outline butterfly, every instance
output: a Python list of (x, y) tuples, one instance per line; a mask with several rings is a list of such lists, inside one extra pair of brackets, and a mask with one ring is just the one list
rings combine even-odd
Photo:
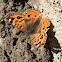
[(33, 42), (37, 49), (38, 48), (41, 46), (44, 46), (47, 39), (47, 32), (49, 28), (48, 28), (50, 25), (50, 21), (46, 18), (42, 18), (42, 15), (38, 10), (34, 9), (29, 9), (24, 12), (22, 13), (11, 13), (7, 14), (6, 19), (10, 21), (8, 22), (11, 22), (13, 26), (17, 27), (18, 28), (25, 33), (25, 35), (30, 37), (31, 41)]

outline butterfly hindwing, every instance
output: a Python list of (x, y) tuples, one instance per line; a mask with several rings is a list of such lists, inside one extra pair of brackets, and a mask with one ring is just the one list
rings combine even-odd
[(34, 44), (37, 48), (40, 46), (44, 46), (47, 38), (47, 34), (45, 33), (38, 33), (31, 35), (30, 38)]

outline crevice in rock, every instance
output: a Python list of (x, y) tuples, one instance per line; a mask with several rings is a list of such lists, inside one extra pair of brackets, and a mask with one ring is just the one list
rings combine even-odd
[(13, 46), (15, 46), (17, 42), (18, 38), (12, 38), (14, 39), (13, 44)]
[(7, 53), (5, 49), (4, 51), (4, 55), (7, 57), (8, 61), (6, 62), (11, 62), (10, 58)]

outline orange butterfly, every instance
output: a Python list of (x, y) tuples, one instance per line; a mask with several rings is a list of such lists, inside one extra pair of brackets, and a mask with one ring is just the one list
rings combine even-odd
[(20, 29), (22, 30), (20, 31), (22, 31), (27, 35), (25, 36), (29, 36), (32, 41), (36, 46), (37, 48), (41, 46), (44, 46), (47, 38), (47, 33), (46, 33), (48, 30), (49, 25), (50, 27), (50, 21), (46, 18), (42, 18), (42, 16), (40, 12), (34, 9), (30, 9), (22, 13), (12, 13), (11, 15), (11, 13), (6, 16), (6, 19), (10, 20), (8, 21), (12, 23), (12, 25)]

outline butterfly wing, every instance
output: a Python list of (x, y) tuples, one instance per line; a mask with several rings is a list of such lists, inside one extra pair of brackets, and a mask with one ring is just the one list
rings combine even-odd
[(47, 18), (43, 18), (41, 21), (41, 26), (42, 24), (41, 29), (41, 33), (47, 32), (49, 28), (48, 27), (50, 26), (50, 22)]
[(37, 27), (40, 22), (42, 16), (40, 12), (34, 9), (30, 9), (24, 12), (25, 18), (24, 22), (25, 20), (25, 27), (27, 31), (27, 34), (31, 34), (31, 33), (35, 32), (36, 27)]
[(36, 47), (37, 48), (41, 47), (39, 46), (44, 46), (47, 38), (47, 34), (45, 33), (37, 33), (32, 35), (31, 34), (30, 38)]
[(13, 26), (17, 27), (18, 28), (22, 30), (20, 31), (25, 31), (24, 24), (24, 15), (21, 13), (11, 13), (7, 15), (6, 18), (7, 20), (8, 18), (9, 22), (11, 22)]

